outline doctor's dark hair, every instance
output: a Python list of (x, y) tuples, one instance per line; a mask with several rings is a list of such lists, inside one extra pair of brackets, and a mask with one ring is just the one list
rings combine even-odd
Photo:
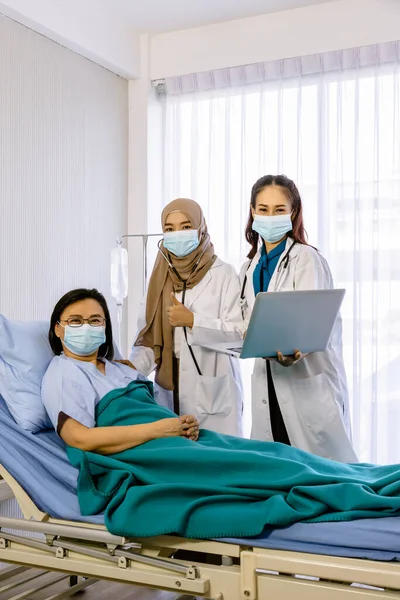
[(291, 237), (295, 242), (307, 245), (307, 235), (304, 226), (303, 220), (302, 201), (297, 187), (294, 182), (284, 175), (266, 175), (257, 180), (252, 189), (251, 194), (249, 216), (245, 232), (246, 239), (251, 246), (248, 258), (252, 259), (257, 252), (259, 241), (259, 234), (252, 229), (253, 219), (251, 208), (256, 209), (256, 200), (259, 193), (269, 186), (275, 186), (280, 187), (291, 204), (292, 212), (292, 231), (288, 233), (288, 237)]
[(55, 355), (60, 355), (63, 350), (61, 340), (57, 336), (55, 332), (55, 327), (60, 320), (62, 314), (66, 308), (75, 303), (87, 299), (92, 299), (97, 301), (103, 309), (106, 321), (105, 328), (106, 342), (99, 347), (98, 358), (105, 358), (110, 361), (113, 360), (114, 355), (112, 326), (109, 311), (105, 297), (96, 289), (89, 289), (79, 288), (71, 291), (64, 295), (57, 303), (53, 311), (51, 318), (48, 338), (51, 347)]

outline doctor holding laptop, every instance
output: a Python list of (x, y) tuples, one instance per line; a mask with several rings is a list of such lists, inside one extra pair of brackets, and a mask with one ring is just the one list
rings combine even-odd
[[(304, 339), (303, 346), (275, 348), (275, 356), (256, 358), (252, 380), (252, 438), (287, 443), (317, 455), (344, 462), (358, 462), (352, 447), (347, 384), (342, 352), (342, 325), (339, 310), (344, 290), (333, 290), (333, 282), (328, 264), (318, 251), (307, 244), (303, 222), (301, 197), (294, 182), (282, 175), (276, 176), (268, 175), (259, 179), (252, 188), (249, 217), (245, 236), (251, 247), (247, 261), (241, 269), (241, 300), (244, 319), (248, 323), (254, 307), (260, 312), (263, 296), (265, 304), (263, 315), (264, 323), (278, 326), (279, 315), (287, 314), (284, 321), (292, 321), (293, 340)], [(284, 332), (285, 327), (281, 323), (282, 345), (289, 340), (289, 332)], [(323, 297), (305, 291), (325, 290)], [(295, 294), (269, 294), (289, 291), (300, 292)], [(289, 320), (287, 312), (290, 302), (293, 304)], [(325, 343), (317, 338), (326, 335)], [(253, 333), (249, 328), (247, 335)]]

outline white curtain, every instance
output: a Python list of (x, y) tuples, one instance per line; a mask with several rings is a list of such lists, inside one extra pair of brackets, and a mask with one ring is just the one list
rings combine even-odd
[[(351, 53), (352, 61), (346, 60), (347, 53), (323, 54), (307, 71), (305, 59), (281, 63), (281, 69), (258, 69), (258, 76), (249, 83), (245, 68), (236, 72), (236, 78), (211, 76), (186, 78), (186, 89), (195, 90), (185, 94), (185, 80), (167, 82), (164, 100), (163, 149), (163, 189), (159, 205), (179, 196), (194, 198), (203, 207), (214, 244), (220, 257), (240, 268), (248, 250), (244, 235), (252, 184), (262, 175), (284, 173), (297, 182), (303, 201), (309, 242), (320, 250), (329, 261), (337, 287), (345, 287), (347, 292), (342, 311), (344, 326), (344, 355), (349, 387), (355, 447), (361, 460), (381, 463), (400, 462), (400, 269), (400, 74), (398, 66), (398, 44), (389, 45)], [(246, 402), (246, 429), (250, 427), (250, 391), (248, 381), (249, 366), (245, 364)], [(241, 71), (244, 81), (241, 87), (237, 85)]]

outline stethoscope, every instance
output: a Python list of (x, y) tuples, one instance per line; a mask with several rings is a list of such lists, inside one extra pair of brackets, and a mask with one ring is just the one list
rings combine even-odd
[(163, 257), (167, 263), (170, 269), (172, 270), (183, 286), (181, 303), (184, 305), (185, 301), (186, 291), (188, 282), (200, 263), (203, 256), (207, 249), (207, 247), (201, 254), (192, 268), (187, 278), (185, 279), (182, 278), (179, 273), (170, 260), (167, 254), (166, 255), (161, 247), (163, 240), (159, 240), (158, 244), (158, 250)]
[[(177, 277), (183, 285), (181, 303), (185, 306), (185, 300), (187, 285), (190, 278), (195, 271), (199, 264), (207, 248), (203, 251), (192, 268), (187, 278), (185, 279), (182, 278), (179, 273), (161, 247), (162, 239), (158, 243), (158, 250), (166, 261), (169, 267)], [(187, 345), (192, 358), (199, 376), (203, 376), (199, 366), (191, 346), (188, 342), (187, 335), (187, 328), (183, 327), (184, 334)]]
[[(288, 267), (289, 262), (290, 258), (290, 254), (294, 246), (298, 242), (294, 241), (293, 242), (281, 260), (277, 270), (278, 276), (281, 272), (283, 268), (284, 272)], [(250, 261), (246, 271), (241, 290), (240, 298), (242, 309), (243, 314), (243, 307), (245, 299), (245, 290), (247, 283), (247, 271), (250, 267), (253, 261)]]

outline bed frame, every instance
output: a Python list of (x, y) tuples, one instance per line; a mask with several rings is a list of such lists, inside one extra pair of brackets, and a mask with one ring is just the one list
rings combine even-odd
[[(266, 600), (273, 597), (282, 600), (383, 600), (400, 599), (400, 564), (341, 558), (303, 553), (262, 549), (256, 547), (213, 541), (186, 539), (171, 536), (137, 539), (128, 539), (110, 534), (103, 526), (57, 520), (39, 510), (16, 480), (0, 464), (0, 500), (15, 498), (24, 518), (9, 518), (0, 516), (0, 561), (12, 565), (0, 571), (0, 599), (18, 575), (26, 586), (29, 581), (40, 581), (35, 590), (44, 589), (43, 576), (51, 572), (55, 582), (66, 578), (71, 587), (60, 594), (51, 595), (45, 600), (56, 600), (73, 594), (100, 580), (107, 580), (161, 590), (172, 591), (198, 598), (217, 600)], [(12, 597), (16, 600), (30, 597), (33, 588)], [(32, 538), (32, 533), (41, 535)]]

